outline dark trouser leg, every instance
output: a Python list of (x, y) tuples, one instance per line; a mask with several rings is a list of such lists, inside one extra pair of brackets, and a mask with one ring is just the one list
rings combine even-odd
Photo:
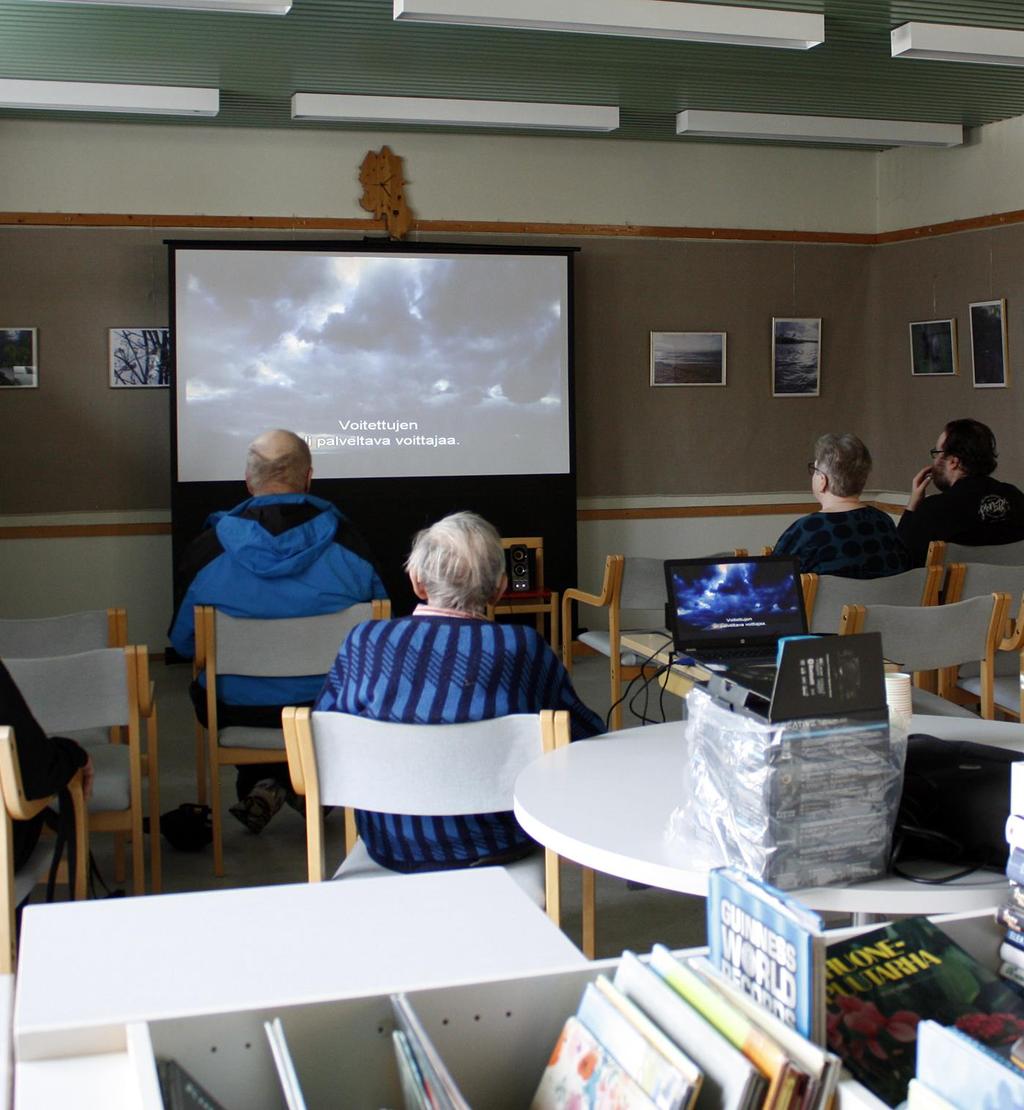
[(245, 764), (237, 766), (236, 791), (238, 799), (242, 800), (250, 793), (257, 782), (266, 779), (274, 779), (289, 792), (291, 787), (287, 763), (261, 764)]

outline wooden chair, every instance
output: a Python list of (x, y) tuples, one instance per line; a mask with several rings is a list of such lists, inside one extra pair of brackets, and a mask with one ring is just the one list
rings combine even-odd
[(861, 580), (832, 575), (802, 574), (801, 581), (809, 629), (817, 633), (833, 633), (838, 628), (844, 606), (856, 604), (869, 606), (878, 604), (912, 606), (928, 606), (938, 604), (944, 569), (936, 565), (877, 579)]
[[(345, 857), (334, 878), (363, 878), (396, 874), (372, 861), (356, 833), (353, 809), (427, 816), (447, 816), (512, 810), (515, 779), (524, 766), (541, 755), (569, 743), (569, 719), (566, 711), (519, 714), (466, 724), (426, 725), (382, 722), (344, 714), (288, 708), (282, 714), (291, 780), (295, 793), (306, 796), (308, 873), (310, 882), (320, 882), (324, 876), (323, 805), (345, 806)], [(555, 925), (561, 925), (559, 856), (547, 849), (508, 866), (509, 873), (542, 905)], [(584, 952), (593, 957), (594, 933), (593, 882), (584, 898)]]
[(127, 646), (127, 617), (125, 608), (110, 608), (105, 610), (91, 610), (47, 618), (0, 619), (0, 658), (41, 658), (80, 653), (98, 648)]
[(608, 657), (612, 729), (622, 728), (622, 707), (619, 703), (624, 683), (642, 674), (644, 660), (632, 653), (621, 651), (622, 609), (640, 611), (652, 616), (650, 627), (660, 630), (664, 627), (666, 591), (663, 559), (609, 555), (606, 559), (604, 577), (600, 593), (594, 594), (575, 589), (565, 590), (562, 600), (562, 649), (564, 665), (572, 673), (572, 604), (607, 609), (608, 630), (596, 629), (581, 633), (579, 642)]
[[(993, 695), (995, 708), (1003, 715), (1019, 719), (1024, 693), (1024, 566), (969, 563), (950, 563), (946, 567), (946, 602), (955, 602), (996, 592), (1006, 592), (1011, 600), (1001, 642), (995, 657)], [(965, 703), (977, 701), (981, 693), (980, 670), (976, 664), (967, 663), (955, 672), (953, 695)]]
[[(981, 715), (987, 720), (994, 717), (993, 687), (995, 651), (1002, 640), (1010, 601), (1008, 593), (994, 593), (953, 604), (923, 607), (876, 605), (848, 605), (844, 607), (840, 628), (841, 634), (877, 631), (881, 633), (884, 656), (915, 675), (912, 706), (915, 713), (950, 716), (975, 716), (955, 702), (953, 694), (955, 679), (950, 669), (968, 662), (979, 663)], [(931, 692), (932, 672), (937, 672), (936, 693)]]
[[(148, 654), (144, 645), (121, 648), (105, 648), (67, 656), (39, 659), (7, 659), (5, 664), (41, 727), (49, 734), (67, 735), (78, 729), (120, 728), (126, 741), (89, 746), (95, 772), (92, 796), (87, 805), (90, 833), (111, 832), (115, 834), (115, 878), (124, 879), (123, 841), (126, 834), (132, 845), (132, 892), (142, 894), (145, 890), (145, 856), (143, 830), (144, 805), (142, 778), (147, 775), (150, 828), (151, 889), (155, 893), (161, 889), (160, 858), (157, 713), (148, 667)], [(146, 721), (145, 744), (140, 723)]]
[(506, 552), (514, 552), (518, 549), (526, 553), (533, 572), (533, 578), (529, 589), (518, 589), (515, 568), (522, 561), (514, 559), (507, 590), (488, 614), (492, 617), (521, 614), (535, 614), (537, 632), (543, 636), (545, 632), (544, 623), (546, 617), (549, 625), (549, 641), (555, 651), (559, 651), (559, 592), (546, 589), (544, 579), (544, 547), (542, 537), (516, 537), (502, 539), (501, 543)]
[[(0, 886), (0, 950), (0, 974), (12, 974), (16, 961), (16, 909), (29, 895), (35, 883), (46, 880), (50, 866), (52, 843), (48, 838), (42, 839), (27, 862), (16, 876), (14, 869), (13, 822), (32, 819), (48, 807), (57, 803), (57, 795), (29, 800), (25, 795), (13, 730), (7, 726), (0, 726), (0, 792), (3, 798), (4, 815), (0, 820), (0, 854), (3, 858), (4, 879)], [(86, 810), (83, 792), (83, 778), (81, 769), (67, 783), (72, 802), (76, 852), (75, 874), (67, 879), (77, 901), (87, 898), (87, 884), (89, 868), (89, 848)], [(66, 859), (61, 865), (66, 877)]]
[(223, 876), (223, 816), (220, 789), (220, 771), (223, 766), (284, 762), (284, 737), (278, 729), (233, 726), (221, 729), (218, 724), (217, 689), (218, 673), (259, 677), (287, 677), (324, 674), (331, 668), (343, 639), (356, 624), (369, 619), (382, 619), (390, 614), (390, 602), (373, 601), (355, 605), (335, 613), (295, 618), (263, 619), (235, 618), (206, 605), (195, 607), (196, 650), (194, 672), (205, 675), (207, 727), (197, 726), (204, 744), (197, 746), (197, 780), (208, 768), (209, 800), (211, 808), (215, 875)]
[(944, 541), (932, 541), (929, 546), (925, 565), (942, 565), (948, 562), (974, 562), (992, 565), (1024, 565), (1024, 541), (1015, 542), (998, 545), (970, 546)]

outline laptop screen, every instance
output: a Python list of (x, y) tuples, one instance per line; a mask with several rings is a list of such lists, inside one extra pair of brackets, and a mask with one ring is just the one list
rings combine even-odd
[(668, 595), (668, 609), (677, 652), (692, 649), (720, 650), (763, 645), (768, 648), (782, 636), (805, 634), (807, 630), (797, 558), (785, 556), (667, 560), (665, 566)]

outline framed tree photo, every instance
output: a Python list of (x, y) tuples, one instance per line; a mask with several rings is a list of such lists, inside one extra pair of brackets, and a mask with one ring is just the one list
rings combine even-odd
[(819, 396), (820, 390), (821, 318), (773, 318), (772, 373), (772, 395), (776, 397)]
[(912, 376), (946, 376), (959, 374), (956, 326), (956, 319), (943, 319), (909, 323), (912, 365)]
[(109, 383), (112, 388), (166, 387), (169, 383), (169, 329), (165, 327), (147, 328), (109, 328)]
[(38, 388), (37, 341), (37, 329), (21, 327), (0, 328), (0, 388)]
[(971, 303), (969, 307), (971, 324), (971, 340), (974, 388), (1001, 388), (1007, 385), (1008, 348), (1007, 337), (1006, 306), (1005, 298), (992, 301)]
[(726, 332), (651, 332), (651, 386), (724, 386), (726, 382)]

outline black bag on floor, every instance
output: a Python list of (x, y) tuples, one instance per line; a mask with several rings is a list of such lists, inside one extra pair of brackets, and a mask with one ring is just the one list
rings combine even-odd
[(899, 865), (911, 860), (932, 860), (968, 870), (983, 868), (999, 871), (1005, 870), (1008, 852), (1004, 829), (1010, 808), (1010, 767), (1013, 762), (1024, 759), (1024, 753), (967, 741), (949, 741), (923, 734), (912, 734), (908, 740), (903, 792), (894, 831), (892, 863), (894, 871), (901, 873)]
[(212, 819), (210, 807), (193, 803), (183, 803), (175, 809), (164, 813), (160, 818), (160, 830), (171, 846), (180, 851), (197, 852), (201, 850), (212, 842)]

